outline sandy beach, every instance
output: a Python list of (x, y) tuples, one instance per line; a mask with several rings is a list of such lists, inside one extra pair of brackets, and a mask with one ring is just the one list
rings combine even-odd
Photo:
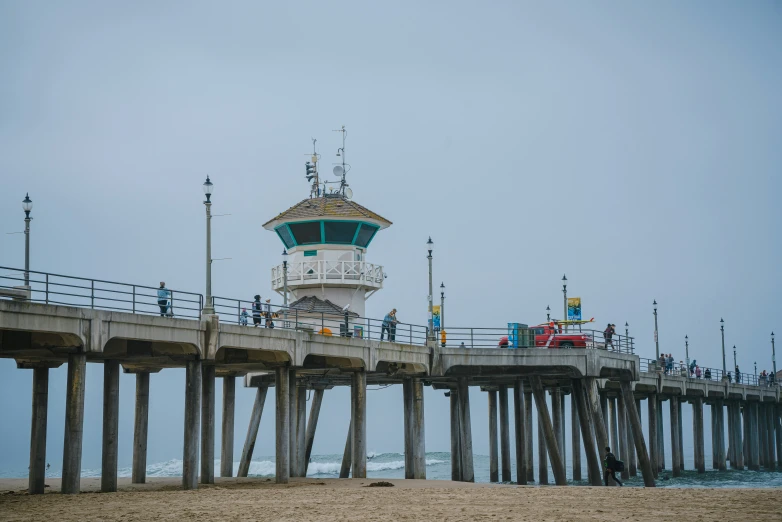
[(696, 521), (751, 519), (756, 520), (782, 520), (782, 495), (778, 489), (647, 489), (639, 488), (529, 487), (460, 483), (441, 481), (389, 480), (395, 487), (366, 487), (380, 480), (294, 479), (289, 485), (279, 486), (265, 479), (217, 479), (216, 485), (202, 486), (196, 491), (182, 491), (178, 478), (160, 478), (143, 485), (131, 485), (128, 479), (120, 479), (120, 492), (107, 494), (99, 493), (99, 479), (82, 479), (83, 494), (70, 496), (58, 495), (59, 479), (46, 480), (51, 494), (27, 496), (25, 479), (0, 479), (0, 520), (37, 521), (95, 520), (116, 521), (179, 520), (267, 520), (316, 521), (349, 520), (441, 520), (458, 521), (481, 520), (579, 521), (584, 520), (617, 521), (623, 520)]

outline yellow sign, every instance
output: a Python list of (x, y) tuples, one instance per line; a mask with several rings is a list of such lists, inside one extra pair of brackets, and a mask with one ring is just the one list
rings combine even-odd
[(581, 297), (573, 297), (567, 299), (567, 320), (573, 320), (578, 321), (582, 319), (581, 308)]

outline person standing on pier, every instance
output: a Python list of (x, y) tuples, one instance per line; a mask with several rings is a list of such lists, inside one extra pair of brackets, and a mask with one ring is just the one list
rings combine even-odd
[(742, 383), (741, 382), (741, 376), (740, 372), (739, 367), (738, 365), (735, 365), (735, 376), (736, 374), (735, 382), (738, 384)]
[(171, 297), (171, 292), (165, 286), (165, 282), (160, 281), (160, 287), (157, 292), (158, 302), (160, 309), (160, 316), (166, 316), (167, 312), (168, 312), (169, 300)]
[(388, 332), (388, 337), (389, 341), (395, 341), (395, 326), (397, 322), (396, 317), (396, 309), (392, 309), (384, 318), (382, 323), (381, 332), (381, 341), (383, 341), (385, 333)]
[(605, 344), (606, 350), (610, 344), (612, 351), (614, 347), (612, 339), (614, 331), (613, 325), (609, 322), (604, 332)]
[(260, 300), (262, 296), (258, 295), (254, 295), (254, 301), (252, 304), (252, 312), (254, 327), (258, 327), (261, 323), (261, 319), (262, 305)]
[(248, 325), (248, 321), (249, 315), (246, 309), (247, 308), (242, 308), (242, 311), (240, 315), (240, 325), (242, 326), (246, 326)]
[(608, 486), (608, 479), (610, 475), (615, 482), (621, 486), (624, 484), (616, 477), (615, 473), (617, 470), (621, 471), (619, 468), (617, 459), (611, 452), (610, 447), (605, 447), (606, 454), (604, 460), (604, 480), (605, 486)]

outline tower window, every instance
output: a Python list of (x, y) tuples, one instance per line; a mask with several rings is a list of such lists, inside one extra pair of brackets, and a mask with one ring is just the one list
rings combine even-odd
[(303, 223), (292, 223), (288, 225), (298, 245), (307, 244), (314, 244), (321, 243), (321, 222), (305, 222)]
[(295, 244), (288, 228), (285, 224), (276, 228), (275, 230), (278, 234), (280, 238), (288, 249), (293, 248)]
[(325, 241), (328, 243), (332, 243), (351, 244), (358, 226), (358, 223), (354, 222), (340, 222), (324, 221)]
[(362, 223), (361, 228), (356, 238), (355, 245), (361, 247), (366, 248), (371, 240), (379, 227), (365, 223)]

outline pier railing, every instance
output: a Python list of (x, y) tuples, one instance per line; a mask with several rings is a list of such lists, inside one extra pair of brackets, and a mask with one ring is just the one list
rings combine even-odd
[[(204, 297), (200, 294), (170, 289), (165, 303), (159, 300), (156, 287), (56, 274), (31, 270), (27, 272), (29, 276), (29, 289), (30, 301), (39, 303), (72, 306), (76, 307), (183, 318), (199, 319)], [(7, 290), (19, 290), (25, 286), (25, 270), (0, 266), (0, 288)]]
[[(621, 353), (634, 354), (634, 338), (621, 335), (614, 335), (608, 340), (603, 332), (592, 330), (570, 331), (554, 334), (546, 333), (541, 326), (534, 326), (519, 328), (514, 322), (505, 328), (479, 328), (445, 327), (445, 345), (452, 347), (481, 348), (507, 348), (511, 349), (536, 348), (574, 348), (601, 349)], [(442, 333), (438, 332), (436, 336), (439, 344), (443, 344)]]
[(728, 372), (724, 374), (721, 369), (699, 366), (700, 371), (699, 375), (694, 368), (692, 372), (687, 365), (682, 363), (674, 363), (672, 367), (664, 365), (661, 361), (657, 361), (654, 359), (640, 358), (640, 371), (645, 372), (653, 373), (657, 372), (667, 376), (676, 377), (683, 377), (696, 380), (700, 380), (723, 381), (723, 376), (727, 376), (727, 381), (731, 383), (755, 386), (776, 386), (779, 384), (772, 379), (768, 378), (764, 379), (757, 375), (745, 373)]
[(391, 341), (403, 344), (426, 345), (428, 328), (424, 326), (401, 322), (386, 325), (383, 319), (356, 316), (355, 314), (310, 310), (266, 303), (264, 299), (260, 304), (260, 310), (254, 310), (254, 301), (220, 297), (214, 296), (215, 311), (219, 316), (221, 322), (242, 326), (307, 331), (322, 335), (348, 337), (373, 340)]

